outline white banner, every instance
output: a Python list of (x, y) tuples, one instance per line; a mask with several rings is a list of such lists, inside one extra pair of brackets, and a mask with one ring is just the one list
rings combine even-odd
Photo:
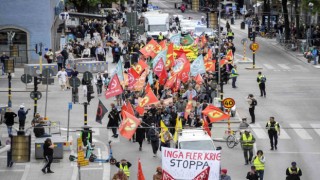
[(215, 151), (193, 150), (186, 150), (170, 148), (166, 148), (162, 147), (162, 168), (168, 173), (175, 179), (191, 180), (195, 178), (199, 174), (209, 166), (210, 170), (209, 180), (219, 180), (220, 171), (220, 167), (221, 151)]

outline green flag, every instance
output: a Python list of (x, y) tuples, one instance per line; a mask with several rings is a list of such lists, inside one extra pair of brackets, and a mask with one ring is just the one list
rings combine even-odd
[(180, 43), (182, 44), (180, 45), (186, 46), (191, 45), (194, 41), (193, 37), (189, 34), (188, 34), (182, 38)]

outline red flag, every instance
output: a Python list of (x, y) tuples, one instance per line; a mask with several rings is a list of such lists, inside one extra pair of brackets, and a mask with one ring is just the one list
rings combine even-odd
[(199, 37), (197, 37), (194, 41), (194, 45), (198, 45), (199, 41)]
[(192, 109), (193, 104), (192, 95), (191, 93), (188, 100), (188, 102), (185, 109), (184, 118), (187, 120), (190, 113)]
[(128, 139), (131, 139), (137, 128), (141, 123), (141, 121), (134, 116), (129, 113), (125, 111), (123, 111), (122, 114), (122, 119), (123, 119), (119, 127), (119, 133), (124, 137)]
[(231, 117), (227, 114), (226, 114), (220, 109), (210, 104), (201, 112), (205, 115), (209, 117), (210, 121), (211, 122), (215, 122), (223, 120), (230, 118)]
[(144, 98), (140, 100), (140, 103), (139, 101), (137, 108), (136, 106), (136, 111), (141, 115), (143, 115), (144, 111), (144, 107), (147, 105), (152, 104), (158, 102), (158, 100), (154, 93), (152, 92), (154, 91), (149, 91), (145, 96)]
[(121, 109), (123, 111), (125, 111), (131, 114), (131, 115), (135, 115), (133, 108), (129, 100), (128, 102), (124, 102), (124, 103)]
[(175, 73), (177, 73), (177, 78), (182, 79), (180, 80), (184, 83), (188, 81), (189, 77), (190, 67), (190, 63), (187, 58), (185, 54), (182, 54), (179, 58), (175, 60), (174, 65), (175, 65), (173, 70), (174, 70)]
[(165, 68), (163, 68), (161, 73), (159, 77), (159, 83), (160, 85), (164, 85), (166, 82), (168, 76), (167, 72)]
[(178, 92), (181, 86), (181, 81), (178, 79), (177, 79), (173, 87), (172, 88), (173, 92)]
[(232, 61), (234, 57), (233, 58), (233, 54), (232, 50), (228, 50), (225, 58), (228, 60), (231, 60)]
[(207, 72), (215, 72), (215, 68), (216, 60), (210, 60), (206, 62), (205, 63), (205, 67)]
[(196, 82), (196, 84), (201, 85), (203, 82), (204, 81), (201, 75), (199, 74), (194, 78)]
[(162, 58), (160, 58), (160, 59), (155, 66), (153, 70), (154, 74), (155, 73), (159, 78), (161, 73), (162, 73), (163, 69), (165, 69), (165, 65)]
[(171, 75), (168, 79), (165, 84), (165, 87), (171, 88), (174, 84), (175, 83), (177, 78), (176, 79), (177, 75)]
[(175, 180), (169, 173), (164, 170), (162, 172), (162, 180)]
[(148, 44), (141, 49), (140, 48), (140, 52), (144, 55), (148, 57), (151, 56), (153, 59), (161, 50), (161, 46), (153, 39), (151, 39)]
[(209, 178), (210, 170), (210, 166), (209, 166), (205, 169), (192, 180), (208, 180)]
[(211, 137), (211, 133), (208, 122), (207, 123), (207, 119), (206, 115), (203, 119), (203, 123), (202, 126), (206, 132), (207, 132), (210, 137)]
[(212, 60), (213, 56), (212, 51), (210, 48), (207, 53), (204, 57), (204, 62), (206, 63), (208, 61)]
[(141, 75), (141, 74), (148, 66), (145, 62), (145, 61), (140, 59), (136, 65), (134, 66), (133, 67), (136, 72)]
[(137, 81), (140, 76), (139, 75), (133, 68), (130, 68), (128, 71), (128, 83), (129, 89), (133, 89), (134, 85)]
[(166, 63), (166, 68), (171, 68), (173, 66), (174, 58), (174, 47), (173, 43), (170, 43), (167, 50), (167, 57), (166, 61), (165, 65)]
[(166, 48), (167, 40), (163, 40), (158, 44), (160, 45), (162, 50), (164, 50)]
[(147, 83), (145, 90), (146, 94), (147, 93), (150, 91), (152, 91), (151, 87), (149, 83)]
[(207, 42), (207, 40), (205, 36), (203, 35), (201, 38), (201, 48), (203, 48)]
[(143, 175), (142, 167), (140, 159), (138, 161), (138, 170), (137, 179), (140, 180), (145, 180), (144, 173)]
[(223, 65), (228, 63), (228, 60), (226, 59), (221, 59), (220, 62), (220, 67), (223, 66)]
[(109, 98), (123, 93), (123, 89), (121, 85), (118, 77), (116, 73), (112, 78), (105, 93), (106, 100), (107, 99)]

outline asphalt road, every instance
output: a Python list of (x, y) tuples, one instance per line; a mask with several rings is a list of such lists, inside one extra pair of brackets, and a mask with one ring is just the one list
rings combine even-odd
[[(257, 140), (255, 150), (260, 149), (264, 151), (266, 158), (265, 180), (285, 179), (285, 169), (295, 160), (303, 173), (302, 179), (311, 180), (317, 180), (316, 168), (320, 165), (319, 150), (320, 123), (318, 122), (320, 101), (319, 100), (319, 69), (286, 52), (273, 40), (257, 38), (260, 48), (256, 55), (257, 66), (263, 68), (261, 72), (267, 76), (267, 98), (260, 98), (258, 86), (256, 82), (257, 70), (246, 70), (252, 65), (238, 63), (238, 69), (239, 75), (237, 83), (238, 89), (232, 89), (230, 85), (226, 85), (224, 95), (235, 99), (239, 117), (249, 117), (248, 106), (244, 98), (251, 92), (257, 97), (258, 103), (256, 110), (256, 124), (251, 126), (253, 134)], [(111, 137), (111, 133), (106, 129), (107, 119), (104, 118), (102, 125), (94, 122), (97, 105), (99, 98), (108, 108), (113, 99), (106, 99), (102, 96), (93, 100), (88, 110), (89, 125), (94, 127), (95, 132), (93, 136), (96, 147), (94, 153), (106, 159), (108, 150), (105, 145), (109, 140), (113, 140), (112, 148), (114, 156), (117, 160), (126, 159), (132, 163), (130, 179), (136, 179), (138, 158), (140, 157), (146, 179), (151, 179), (157, 166), (161, 165), (160, 152), (156, 158), (152, 157), (151, 146), (144, 142), (142, 151), (138, 151), (138, 144), (130, 142), (123, 138), (115, 139)], [(68, 157), (71, 152), (65, 152), (64, 159), (52, 164), (52, 168), (55, 173), (50, 175), (43, 175), (40, 170), (43, 165), (43, 160), (35, 160), (33, 153), (31, 163), (16, 164), (10, 169), (5, 167), (6, 153), (0, 153), (0, 168), (1, 178), (13, 180), (32, 180), (43, 179), (54, 180), (59, 179), (76, 180), (78, 172), (74, 162), (69, 162)], [(48, 118), (53, 121), (59, 121), (62, 134), (66, 135), (68, 103), (71, 99), (71, 91), (60, 91), (57, 83), (49, 87), (48, 110)], [(222, 146), (222, 168), (227, 168), (230, 176), (236, 180), (245, 179), (246, 174), (250, 167), (244, 165), (244, 159), (239, 145), (233, 149), (228, 149), (224, 142), (216, 142), (217, 146)], [(88, 166), (81, 168), (81, 177), (85, 180), (94, 178), (107, 180), (116, 172), (116, 168), (102, 163), (91, 163)], [(266, 131), (264, 127), (270, 116), (274, 116), (283, 129), (280, 137), (277, 151), (271, 151)], [(83, 106), (74, 104), (70, 116), (71, 128), (74, 132), (83, 125)], [(235, 34), (236, 60), (242, 61), (243, 49), (240, 39), (247, 37), (246, 31), (241, 31), (237, 20), (235, 25), (231, 26)], [(33, 108), (33, 102), (29, 97), (29, 93), (16, 91), (13, 95), (13, 109), (17, 111), (20, 104), (24, 103), (26, 107)], [(154, 0), (153, 4), (159, 6), (162, 10), (171, 14), (182, 13), (176, 9), (171, 9), (175, 6), (172, 1)], [(19, 77), (22, 73), (23, 69), (17, 69), (12, 82), (13, 90), (25, 90), (25, 85), (21, 83)], [(213, 135), (214, 139), (223, 139), (226, 124), (214, 124)], [(196, 13), (188, 10), (182, 15), (199, 19), (204, 13)], [(0, 77), (0, 91), (7, 91), (7, 81), (6, 77)], [(7, 139), (6, 128), (2, 124), (0, 133), (2, 142)], [(44, 115), (44, 95), (38, 105), (38, 111)], [(0, 104), (6, 104), (7, 97), (5, 92), (1, 92)], [(71, 132), (74, 142), (79, 133)], [(80, 103), (85, 100), (80, 89)], [(115, 64), (110, 64), (109, 73), (114, 69)], [(28, 125), (30, 124), (32, 111), (28, 116)], [(251, 52), (247, 50), (247, 57), (252, 58)], [(233, 128), (239, 124), (232, 124)], [(108, 61), (112, 62), (109, 56)]]

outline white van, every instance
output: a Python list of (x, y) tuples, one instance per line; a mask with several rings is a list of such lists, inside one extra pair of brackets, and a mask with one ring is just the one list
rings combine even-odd
[(145, 21), (145, 26), (146, 36), (148, 37), (152, 37), (153, 39), (157, 39), (160, 32), (161, 32), (163, 36), (167, 38), (168, 34), (169, 26), (169, 14), (167, 13), (161, 13), (161, 11), (148, 11), (150, 12), (143, 13), (142, 16), (144, 17)]
[(183, 129), (178, 135), (178, 140), (177, 145), (178, 149), (198, 150), (221, 150), (221, 147), (215, 147), (214, 143), (210, 136), (209, 136), (205, 130), (201, 129)]

